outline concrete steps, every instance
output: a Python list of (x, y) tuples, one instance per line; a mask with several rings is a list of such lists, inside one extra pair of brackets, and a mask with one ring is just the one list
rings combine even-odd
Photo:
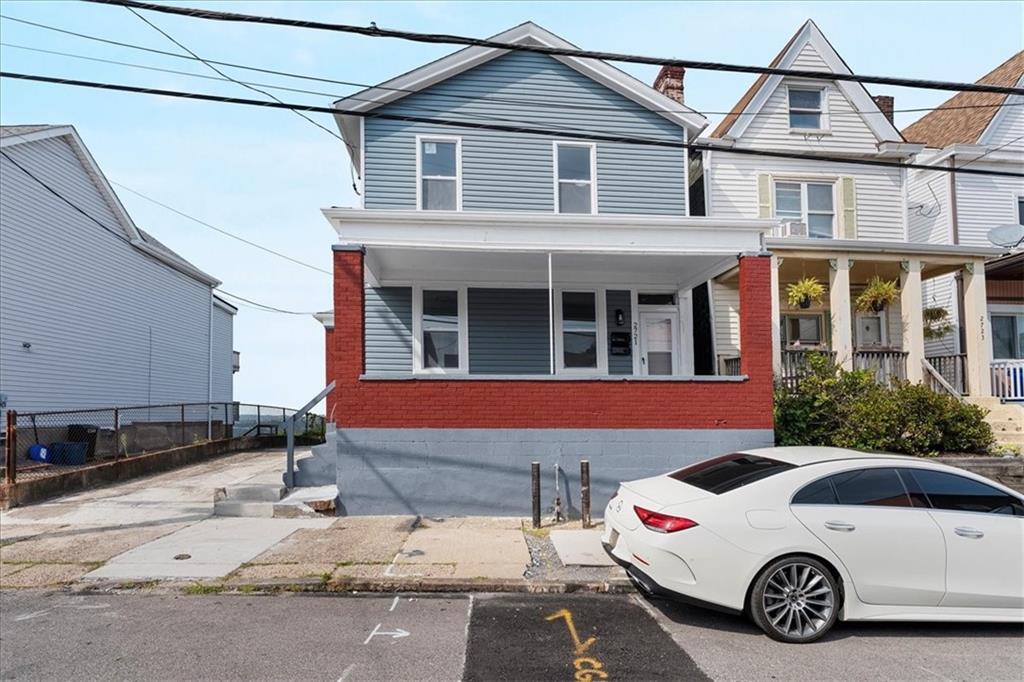
[(328, 425), (325, 436), (326, 443), (314, 446), (311, 450), (313, 455), (297, 460), (295, 464), (295, 486), (300, 487), (312, 487), (336, 484), (337, 480), (337, 434), (334, 425)]
[(214, 490), (214, 516), (271, 518), (275, 507), (285, 496), (288, 490), (282, 485), (271, 484), (249, 485), (228, 486)]
[(997, 398), (979, 404), (990, 411), (984, 420), (991, 425), (996, 441), (1001, 445), (1013, 446), (1024, 449), (1024, 406), (1018, 404), (1000, 403)]

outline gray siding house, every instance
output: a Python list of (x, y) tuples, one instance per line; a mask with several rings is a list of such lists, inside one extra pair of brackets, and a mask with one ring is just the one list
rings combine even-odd
[(232, 402), (233, 345), (232, 331), (235, 308), (215, 295), (219, 281), (196, 268), (134, 224), (72, 126), (4, 126), (0, 128), (0, 352), (0, 391), (7, 409), (28, 412), (187, 402)]
[[(326, 327), (327, 379), (337, 387), (328, 398), (328, 415), (338, 429), (316, 456), (332, 460), (315, 471), (334, 471), (347, 513), (466, 513), (523, 514), (529, 509), (530, 460), (561, 472), (566, 510), (577, 504), (579, 459), (591, 459), (596, 505), (622, 480), (655, 474), (712, 455), (772, 443), (769, 270), (760, 242), (775, 220), (692, 217), (689, 210), (687, 144), (707, 126), (705, 117), (605, 62), (475, 46), (464, 49), (337, 102), (336, 119), (363, 183), (363, 206), (323, 210), (340, 237), (334, 251), (334, 309), (318, 316)], [(729, 271), (738, 279), (738, 332), (745, 343), (733, 377), (695, 371), (693, 288)], [(494, 37), (498, 41), (565, 48), (572, 44), (534, 24), (524, 23)]]

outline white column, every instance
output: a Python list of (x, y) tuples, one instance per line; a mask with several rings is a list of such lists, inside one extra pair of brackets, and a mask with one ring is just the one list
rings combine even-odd
[(829, 272), (829, 288), (831, 331), (831, 347), (835, 354), (836, 363), (848, 370), (853, 369), (853, 337), (852, 314), (850, 294), (850, 259), (844, 255), (831, 260)]
[(773, 372), (777, 380), (782, 377), (782, 355), (780, 295), (779, 269), (783, 260), (774, 254), (771, 258), (771, 317), (772, 325), (771, 332)]
[(964, 318), (962, 322), (965, 331), (968, 392), (973, 397), (988, 397), (992, 396), (991, 385), (991, 342), (988, 327), (987, 300), (984, 261), (979, 259), (966, 266), (963, 275)]
[(552, 254), (550, 251), (547, 255), (548, 287), (549, 337), (549, 355), (550, 365), (549, 370), (551, 375), (555, 375), (555, 341), (554, 308), (553, 275), (553, 269)]
[(922, 264), (918, 258), (903, 262), (900, 277), (901, 290), (902, 332), (902, 346), (906, 354), (906, 370), (908, 382), (918, 383), (924, 380), (922, 364), (925, 354), (923, 308), (921, 273)]

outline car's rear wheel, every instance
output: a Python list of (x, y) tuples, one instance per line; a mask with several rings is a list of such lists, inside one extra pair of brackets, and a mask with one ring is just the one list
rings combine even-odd
[(757, 578), (751, 591), (748, 607), (753, 621), (772, 638), (780, 641), (792, 643), (808, 643), (821, 637), (835, 624), (840, 606), (840, 590), (829, 569), (819, 561), (810, 557), (796, 556), (782, 558), (768, 565)]

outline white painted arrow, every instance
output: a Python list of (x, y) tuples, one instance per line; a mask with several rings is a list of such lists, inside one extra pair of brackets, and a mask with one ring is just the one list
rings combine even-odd
[(398, 627), (393, 631), (381, 631), (382, 624), (379, 623), (368, 636), (364, 642), (364, 645), (368, 644), (374, 636), (389, 636), (395, 639), (406, 637), (412, 634)]

